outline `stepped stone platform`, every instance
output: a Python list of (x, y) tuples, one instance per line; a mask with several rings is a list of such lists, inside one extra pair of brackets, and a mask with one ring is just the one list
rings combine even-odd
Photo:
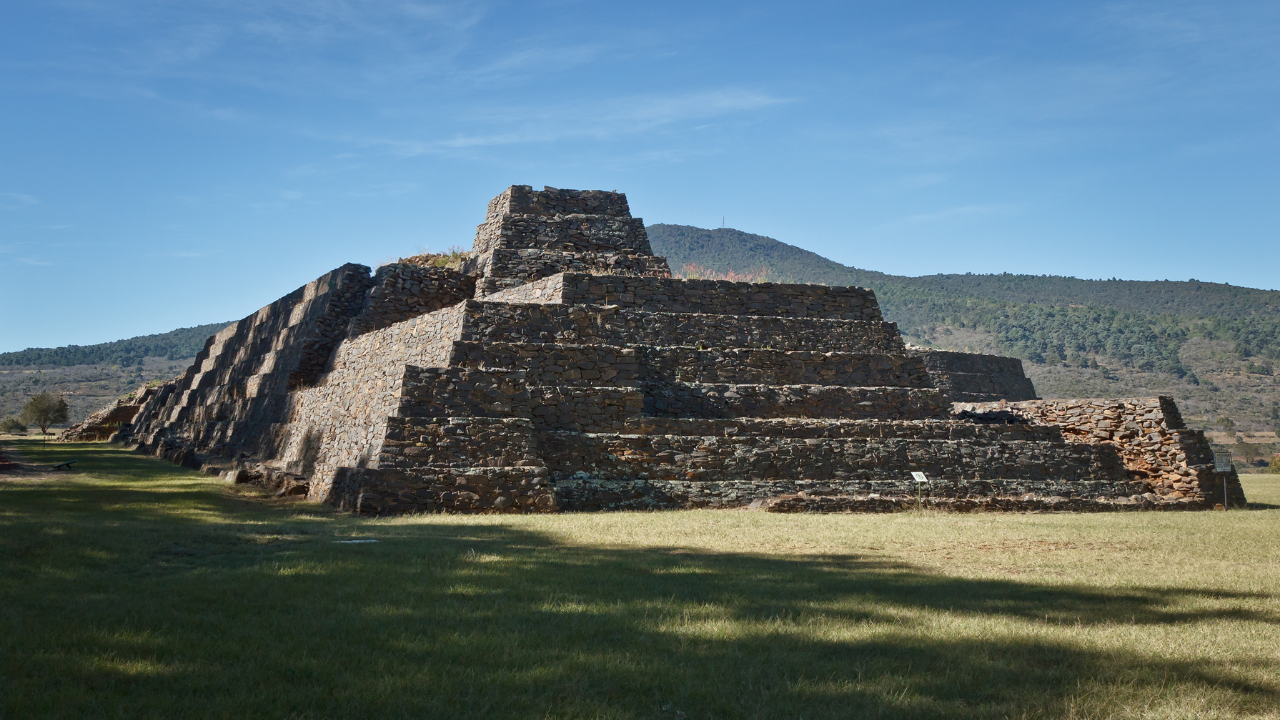
[(346, 264), (214, 335), (185, 374), (139, 399), (132, 420), (119, 426), (114, 439), (175, 461), (367, 514), (741, 507), (786, 511), (888, 511), (916, 505), (918, 488), (910, 473), (924, 472), (928, 504), (963, 510), (1198, 508), (1244, 501), (1234, 473), (1216, 473), (1203, 436), (1183, 429), (1170, 399), (1107, 401), (1088, 413), (1038, 400), (1017, 359), (907, 349), (894, 324), (884, 320), (873, 292), (864, 288), (676, 279), (652, 252), (643, 226), (620, 193), (512, 187), (491, 201), (468, 259), (454, 270), (406, 260), (377, 269)]

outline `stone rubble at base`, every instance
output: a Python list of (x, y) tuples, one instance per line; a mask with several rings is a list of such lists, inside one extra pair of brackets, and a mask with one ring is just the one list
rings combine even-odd
[(1217, 473), (1203, 433), (1186, 430), (1171, 399), (1040, 401), (1016, 359), (908, 349), (870, 290), (852, 287), (673, 279), (620, 193), (512, 187), (491, 201), (471, 254), (457, 270), (403, 261), (377, 269), (346, 264), (212, 336), (186, 373), (142, 397), (113, 440), (239, 482), (257, 482), (363, 514), (748, 507), (778, 511), (893, 511), (918, 505), (914, 470), (928, 474), (924, 505), (962, 510), (1199, 509), (1244, 501), (1235, 473)]

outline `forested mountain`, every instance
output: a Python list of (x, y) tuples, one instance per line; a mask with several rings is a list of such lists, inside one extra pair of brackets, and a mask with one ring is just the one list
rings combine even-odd
[(888, 319), (898, 322), (905, 334), (924, 335), (935, 327), (978, 329), (993, 335), (999, 351), (1036, 362), (1096, 367), (1098, 357), (1106, 357), (1120, 366), (1187, 377), (1190, 373), (1180, 358), (1180, 348), (1191, 338), (1229, 341), (1236, 356), (1260, 373), (1271, 374), (1275, 359), (1280, 361), (1280, 292), (1193, 281), (1098, 281), (1054, 276), (1002, 275), (943, 275), (905, 277), (848, 267), (774, 239), (730, 229), (704, 229), (687, 226), (658, 224), (647, 227), (655, 254), (666, 256), (676, 274), (754, 273), (779, 282), (810, 282), (870, 287), (876, 292)]
[[(998, 353), (1027, 359), (1026, 369), (1044, 397), (1086, 397), (1167, 394), (1176, 396), (1188, 421), (1219, 433), (1218, 442), (1231, 442), (1241, 430), (1271, 435), (1280, 419), (1280, 378), (1274, 373), (1280, 354), (1280, 292), (1201, 282), (1092, 281), (1061, 277), (1016, 275), (942, 275), (906, 277), (849, 267), (774, 239), (733, 230), (658, 224), (647, 227), (655, 254), (667, 256), (675, 275), (713, 277), (732, 273), (758, 280), (864, 286), (874, 289), (888, 319), (896, 321), (909, 341), (943, 348)], [(31, 394), (48, 388), (70, 397), (75, 421), (111, 398), (148, 380), (172, 377), (225, 322), (95, 345), (0, 353), (0, 415), (15, 412)]]
[(859, 278), (865, 287), (878, 282), (907, 286), (931, 293), (955, 294), (1016, 303), (1072, 305), (1084, 302), (1117, 309), (1160, 314), (1189, 314), (1201, 317), (1240, 318), (1280, 313), (1280, 292), (1192, 280), (1172, 281), (1089, 280), (1070, 277), (1003, 274), (993, 275), (955, 274), (909, 277), (892, 275), (845, 266), (803, 249), (767, 237), (730, 229), (705, 229), (689, 226), (658, 224), (647, 227), (656, 254), (668, 256), (674, 270), (689, 262), (714, 269), (757, 270), (763, 267), (776, 275), (799, 282), (819, 282), (831, 284), (840, 279)]
[(71, 345), (57, 348), (30, 348), (20, 351), (0, 353), (0, 366), (46, 366), (65, 367), (79, 365), (116, 365), (127, 367), (141, 364), (146, 357), (174, 360), (192, 358), (201, 350), (207, 338), (230, 323), (215, 323), (171, 331), (166, 333), (142, 336), (116, 341), (86, 346)]

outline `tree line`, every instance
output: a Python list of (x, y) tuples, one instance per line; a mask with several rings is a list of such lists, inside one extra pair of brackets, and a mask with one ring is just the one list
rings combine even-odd
[(1052, 276), (1010, 275), (944, 275), (905, 277), (847, 267), (808, 251), (769, 238), (730, 229), (710, 229), (660, 224), (647, 228), (655, 253), (667, 256), (672, 268), (695, 264), (710, 272), (756, 272), (775, 282), (808, 282), (869, 287), (874, 290), (887, 319), (897, 322), (905, 334), (926, 334), (939, 326), (979, 329), (992, 334), (1002, 353), (1038, 363), (1089, 364), (1102, 355), (1127, 368), (1168, 373), (1199, 382), (1179, 360), (1180, 347), (1190, 338), (1230, 341), (1237, 358), (1249, 362), (1248, 371), (1271, 374), (1280, 356), (1280, 292), (1201, 282), (1090, 280)]
[(0, 366), (66, 366), (96, 364), (118, 365), (124, 367), (141, 364), (145, 357), (158, 357), (174, 360), (194, 357), (203, 347), (206, 340), (229, 323), (215, 323), (187, 328), (182, 328), (169, 332), (86, 346), (71, 345), (57, 348), (33, 348), (0, 354)]

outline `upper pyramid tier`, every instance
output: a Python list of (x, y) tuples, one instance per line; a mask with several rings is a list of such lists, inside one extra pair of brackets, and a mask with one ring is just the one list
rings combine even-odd
[(533, 191), (530, 185), (513, 185), (490, 201), (488, 205), (486, 221), (500, 220), (504, 215), (530, 215), (552, 217), (571, 214), (596, 215), (629, 219), (631, 215), (625, 193), (597, 190), (558, 189), (547, 186), (541, 191)]
[(631, 216), (625, 194), (616, 192), (563, 190), (548, 187), (536, 192), (529, 186), (517, 185), (510, 187), (489, 203), (485, 222), (478, 227), (472, 255), (463, 271), (481, 277), (474, 294), (479, 298), (563, 272), (653, 277), (671, 277), (666, 259), (654, 256), (642, 220)]
[(500, 249), (524, 249), (572, 252), (614, 253), (653, 256), (642, 219), (631, 217), (625, 194), (615, 192), (563, 190), (548, 187), (537, 193), (529, 186), (511, 186), (489, 204), (485, 223), (478, 227), (473, 250), (477, 255)]

